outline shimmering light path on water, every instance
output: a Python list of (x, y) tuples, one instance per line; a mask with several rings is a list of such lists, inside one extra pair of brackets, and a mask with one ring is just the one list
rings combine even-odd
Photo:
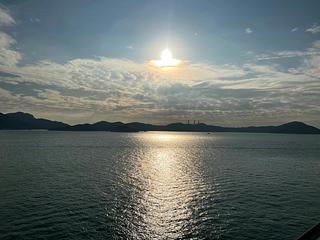
[(293, 239), (320, 220), (320, 136), (263, 134), (243, 134), (221, 133), (213, 134), (191, 133), (153, 132), (128, 134), (122, 133), (88, 132), (4, 131), (0, 131), (0, 239), (265, 239)]

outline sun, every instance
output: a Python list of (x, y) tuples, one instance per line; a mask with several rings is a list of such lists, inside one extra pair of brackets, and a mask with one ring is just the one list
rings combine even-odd
[(160, 60), (155, 60), (151, 62), (153, 62), (155, 66), (162, 67), (174, 67), (178, 65), (181, 61), (177, 59), (174, 59), (171, 50), (167, 48), (163, 50), (162, 51), (160, 56)]
[(172, 52), (168, 49), (164, 49), (161, 53), (161, 60), (165, 63), (169, 63), (171, 62), (173, 58), (172, 57)]

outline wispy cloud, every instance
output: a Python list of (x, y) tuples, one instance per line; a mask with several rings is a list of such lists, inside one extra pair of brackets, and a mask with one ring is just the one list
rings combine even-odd
[(288, 58), (298, 58), (312, 56), (320, 56), (320, 41), (315, 41), (312, 45), (312, 47), (302, 51), (281, 51), (269, 53), (265, 53), (256, 55), (256, 59), (259, 60), (270, 60)]
[[(4, 32), (0, 32), (0, 65), (5, 65), (9, 66), (12, 65), (16, 65), (21, 59), (21, 55), (19, 52), (15, 51), (13, 47), (16, 43), (16, 40), (9, 35)], [(1, 8), (0, 9), (0, 26), (10, 26), (14, 24), (15, 24), (15, 20), (13, 18), (10, 14), (8, 10)]]
[(21, 54), (13, 49), (13, 46), (17, 43), (15, 42), (17, 41), (7, 34), (3, 32), (0, 32), (0, 64), (9, 66), (12, 65), (16, 65), (21, 59)]
[(300, 29), (297, 27), (295, 27), (291, 29), (291, 32), (296, 32)]
[(248, 34), (252, 34), (253, 32), (254, 31), (250, 28), (248, 26), (245, 30), (245, 33)]
[(0, 26), (10, 26), (15, 24), (15, 20), (13, 18), (10, 14), (9, 11), (3, 8), (0, 8)]
[(313, 24), (311, 27), (306, 29), (306, 32), (312, 32), (310, 33), (315, 34), (320, 33), (320, 25), (316, 24)]
[(39, 23), (40, 21), (40, 19), (38, 18), (30, 18), (30, 20), (29, 18), (30, 22), (35, 23)]

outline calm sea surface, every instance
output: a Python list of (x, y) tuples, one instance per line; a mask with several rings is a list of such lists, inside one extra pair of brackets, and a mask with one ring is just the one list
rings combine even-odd
[(320, 136), (304, 135), (219, 133), (188, 133), (156, 132), (134, 133), (79, 132), (14, 131), (0, 131), (0, 239), (178, 239), (294, 239), (320, 220)]

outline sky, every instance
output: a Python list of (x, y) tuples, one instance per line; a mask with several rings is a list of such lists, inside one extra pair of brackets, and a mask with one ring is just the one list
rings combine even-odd
[[(198, 120), (205, 123), (226, 126), (274, 125), (292, 121), (300, 121), (320, 127), (320, 0), (270, 0), (266, 1), (246, 0), (161, 0), (123, 0), (119, 1), (99, 0), (0, 0), (0, 113), (22, 111), (31, 113), (38, 117), (63, 121), (71, 124), (103, 120), (130, 122), (137, 121), (158, 124)], [(168, 47), (175, 58), (182, 61), (177, 67), (163, 68), (152, 66), (151, 61), (159, 58), (161, 51)]]

